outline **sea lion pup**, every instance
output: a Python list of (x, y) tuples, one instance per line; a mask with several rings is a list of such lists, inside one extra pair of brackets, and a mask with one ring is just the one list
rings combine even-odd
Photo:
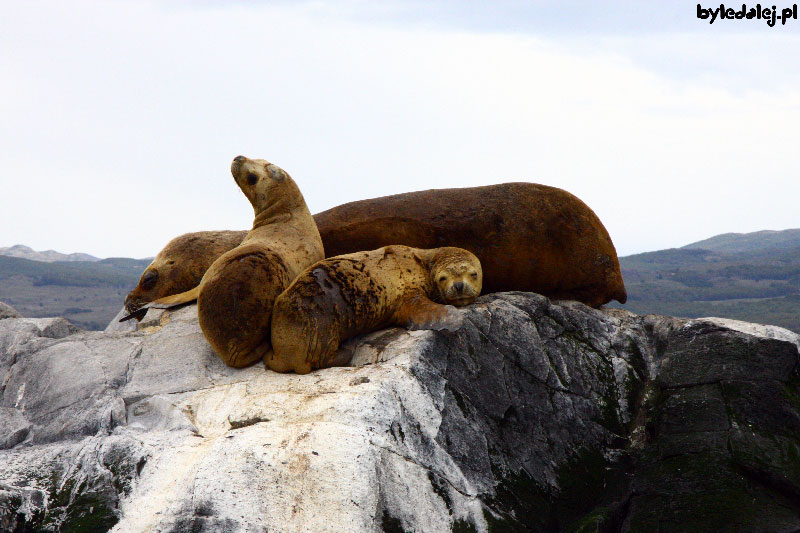
[(578, 198), (561, 189), (530, 183), (508, 183), (478, 187), (420, 191), (348, 203), (314, 215), (328, 256), (332, 256), (397, 244), (421, 248), (452, 246), (468, 249), (480, 259), (486, 281), (484, 293), (515, 290), (535, 292), (557, 299), (575, 299), (597, 308), (613, 299), (625, 303), (626, 293), (615, 248), (604, 226), (592, 210)]
[(255, 214), (253, 227), (239, 246), (223, 254), (209, 267), (198, 287), (180, 294), (159, 299), (143, 307), (171, 307), (197, 299), (199, 324), (210, 345), (226, 364), (235, 367), (244, 367), (262, 358), (270, 348), (270, 324), (274, 300), (304, 268), (324, 258), (323, 246), (315, 223), (300, 191), (290, 176), (281, 168), (262, 159), (250, 159), (239, 155), (233, 160), (231, 171), (236, 182), (253, 206)]
[(416, 329), (449, 329), (457, 323), (459, 317), (451, 305), (460, 306), (470, 303), (480, 294), (483, 276), (479, 259), (464, 249), (449, 247), (425, 250), (401, 246), (389, 246), (375, 250), (333, 257), (309, 266), (275, 301), (271, 331), (273, 351), (265, 357), (265, 365), (274, 371), (304, 374), (319, 368), (345, 365), (351, 356), (346, 353), (346, 361), (336, 357), (340, 343), (353, 336), (394, 325), (400, 325)]
[(160, 298), (184, 292), (196, 287), (212, 263), (221, 255), (239, 245), (247, 234), (247, 231), (203, 231), (181, 235), (173, 239), (162, 249), (143, 273), (137, 286), (127, 295), (124, 305), (128, 313), (133, 313), (144, 305)]

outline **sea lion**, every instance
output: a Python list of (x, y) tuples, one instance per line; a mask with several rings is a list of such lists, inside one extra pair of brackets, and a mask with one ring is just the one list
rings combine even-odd
[(267, 367), (278, 372), (293, 371), (302, 375), (314, 369), (347, 364), (350, 354), (344, 360), (336, 355), (341, 342), (353, 336), (394, 325), (400, 325), (417, 329), (448, 329), (457, 323), (458, 315), (452, 306), (462, 306), (470, 303), (480, 294), (483, 276), (479, 259), (465, 249), (449, 247), (427, 250), (395, 245), (369, 251), (337, 256), (319, 262), (305, 269), (275, 301), (271, 331), (273, 351), (264, 358)]
[(562, 189), (531, 183), (508, 183), (478, 187), (421, 191), (347, 203), (314, 216), (328, 257), (395, 244), (424, 248), (451, 246), (463, 248), (475, 254), (481, 263), (485, 280), (484, 293), (516, 290), (536, 292), (555, 299), (574, 299), (597, 308), (613, 299), (625, 303), (626, 293), (615, 248), (604, 226), (592, 210), (578, 198)]
[(262, 358), (270, 348), (270, 322), (275, 299), (304, 268), (324, 258), (323, 247), (316, 225), (297, 185), (283, 169), (262, 159), (250, 159), (239, 155), (232, 162), (231, 171), (236, 182), (252, 205), (255, 213), (253, 227), (239, 246), (221, 255), (207, 270), (198, 287), (180, 294), (159, 299), (139, 309), (172, 307), (197, 299), (199, 324), (210, 345), (226, 364), (235, 367), (244, 367)]
[(212, 263), (221, 255), (239, 245), (248, 233), (247, 231), (203, 231), (181, 235), (173, 239), (162, 249), (143, 273), (137, 286), (127, 295), (124, 305), (128, 313), (133, 313), (144, 305), (160, 298), (184, 292), (196, 287)]
[(472, 251), (481, 261), (486, 281), (484, 293), (515, 290), (536, 292), (557, 299), (576, 299), (596, 308), (614, 298), (623, 304), (627, 297), (616, 251), (607, 231), (593, 211), (578, 198), (561, 189), (530, 183), (508, 183), (479, 187), (422, 191), (351, 202), (314, 215), (328, 257), (397, 244), (421, 248), (456, 246)]

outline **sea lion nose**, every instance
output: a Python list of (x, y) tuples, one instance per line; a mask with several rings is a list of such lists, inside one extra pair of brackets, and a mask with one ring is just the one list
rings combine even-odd
[(244, 156), (240, 155), (238, 156), (237, 156), (232, 160), (236, 163), (242, 163), (247, 158)]
[(464, 283), (462, 282), (457, 282), (453, 285), (459, 294), (463, 292)]

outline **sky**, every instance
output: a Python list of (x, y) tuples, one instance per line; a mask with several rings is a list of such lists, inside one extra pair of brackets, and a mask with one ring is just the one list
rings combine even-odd
[(771, 27), (761, 20), (698, 20), (696, 2), (620, 2), (524, 0), (247, 1), (115, 0), (69, 2), (28, 0), (0, 5), (0, 247), (23, 243), (37, 250), (87, 253), (100, 257), (151, 257), (174, 236), (190, 231), (251, 228), (253, 211), (229, 173), (230, 160), (238, 154), (270, 160), (292, 174), (313, 213), (350, 201), (416, 190), (526, 181), (564, 188), (585, 201), (605, 223), (620, 256), (688, 244), (720, 233), (800, 228), (797, 200), (800, 194), (800, 19)]

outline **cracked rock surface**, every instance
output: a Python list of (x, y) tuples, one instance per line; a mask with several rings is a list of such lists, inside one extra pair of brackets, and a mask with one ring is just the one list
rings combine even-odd
[(650, 315), (643, 317), (612, 309), (595, 310), (573, 302), (554, 303), (534, 293), (488, 294), (464, 310), (464, 323), (457, 332), (385, 330), (352, 341), (344, 349), (353, 350), (352, 366), (318, 371), (305, 376), (275, 374), (258, 365), (241, 370), (226, 367), (212, 352), (198, 327), (195, 306), (145, 318), (135, 331), (82, 332), (62, 319), (11, 318), (0, 321), (0, 531), (328, 531), (332, 532), (411, 531), (691, 531), (740, 530), (789, 531), (800, 529), (800, 383), (797, 335), (779, 328), (719, 319), (684, 320)]

